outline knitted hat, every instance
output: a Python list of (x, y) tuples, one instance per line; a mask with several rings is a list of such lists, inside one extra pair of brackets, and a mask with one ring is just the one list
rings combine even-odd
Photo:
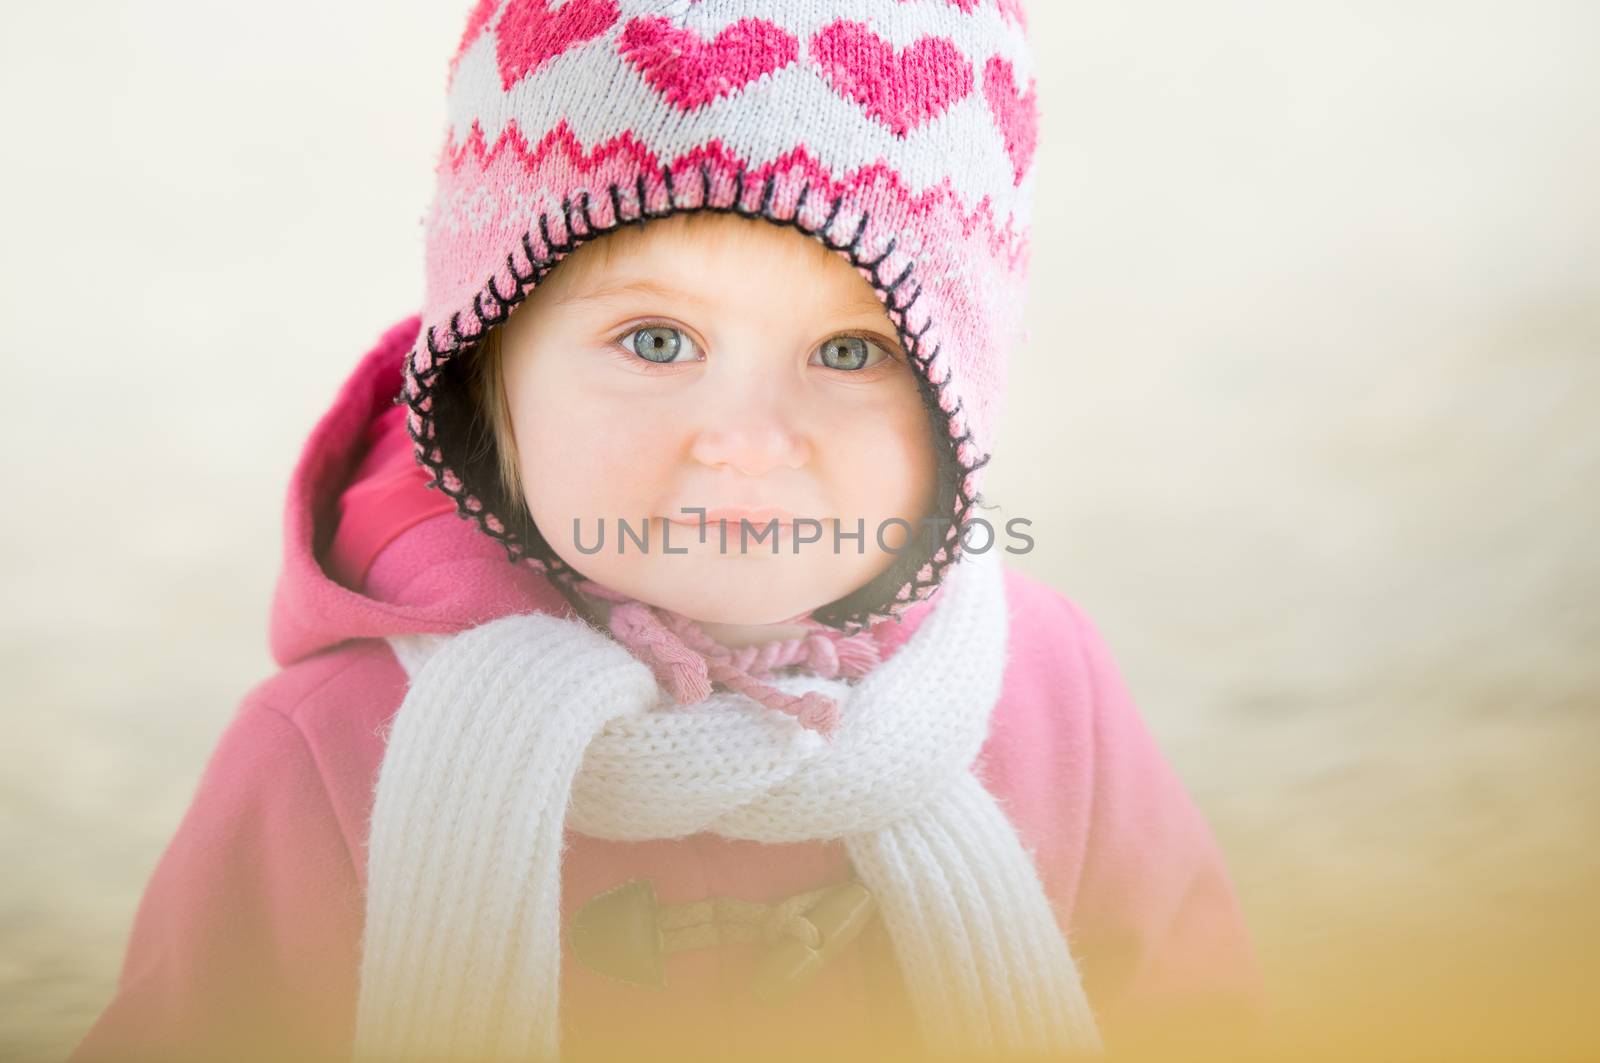
[(512, 561), (532, 565), (566, 590), (582, 577), (562, 561), (499, 480), (493, 448), (482, 448), (464, 358), (571, 250), (624, 224), (697, 211), (733, 212), (796, 229), (847, 258), (877, 291), (917, 377), (938, 462), (937, 535), (917, 527), (915, 541), (876, 580), (812, 613), (814, 619), (851, 633), (929, 596), (962, 548), (961, 533), (975, 506), (1001, 408), (1007, 353), (1020, 334), (1030, 228), (1036, 119), (1032, 70), (1020, 0), (478, 0), (450, 66), (447, 132), (437, 168), (437, 192), (426, 221), (426, 297), (419, 340), (407, 360), (402, 394), (418, 458), (459, 511), (504, 545)]

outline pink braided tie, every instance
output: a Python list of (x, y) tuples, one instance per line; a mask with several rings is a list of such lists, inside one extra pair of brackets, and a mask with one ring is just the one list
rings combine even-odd
[(639, 601), (585, 579), (578, 585), (580, 590), (613, 603), (607, 625), (616, 639), (652, 668), (657, 679), (681, 706), (695, 703), (710, 695), (713, 682), (752, 698), (767, 707), (795, 717), (801, 726), (831, 738), (839, 723), (839, 711), (836, 700), (817, 691), (791, 696), (758, 679), (783, 668), (794, 668), (828, 678), (865, 676), (881, 660), (877, 641), (868, 631), (846, 636), (816, 621), (801, 618), (791, 621), (816, 628), (811, 633), (796, 638), (740, 647), (722, 646), (689, 617)]

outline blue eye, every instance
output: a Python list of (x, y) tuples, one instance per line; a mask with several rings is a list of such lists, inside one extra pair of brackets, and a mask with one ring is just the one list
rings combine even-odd
[[(847, 335), (840, 335), (828, 339), (818, 348), (824, 365), (830, 368), (845, 371), (854, 371), (876, 365), (888, 356), (878, 345), (862, 337)], [(869, 362), (870, 353), (875, 350), (881, 356), (878, 360)]]
[(623, 336), (620, 341), (624, 347), (645, 360), (656, 363), (668, 363), (678, 360), (678, 355), (684, 351), (693, 352), (695, 348), (692, 341), (680, 330), (672, 326), (659, 325), (639, 328)]

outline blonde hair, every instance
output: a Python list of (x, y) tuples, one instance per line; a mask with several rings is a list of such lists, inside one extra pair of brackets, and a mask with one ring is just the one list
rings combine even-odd
[(480, 413), (480, 423), (486, 424), (487, 434), (476, 441), (478, 446), (493, 446), (495, 454), (499, 481), (502, 492), (515, 513), (523, 512), (526, 506), (514, 431), (504, 379), (502, 325), (490, 329), (472, 360), (471, 391), (475, 405)]

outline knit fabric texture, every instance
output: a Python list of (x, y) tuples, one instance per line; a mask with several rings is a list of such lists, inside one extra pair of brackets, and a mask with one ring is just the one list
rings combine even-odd
[(1006, 358), (1019, 334), (1029, 250), (1037, 111), (1023, 15), (1017, 0), (534, 0), (483, 0), (474, 7), (448, 73), (448, 125), (437, 164), (435, 196), (425, 221), (426, 295), (419, 336), (408, 356), (402, 395), (418, 459), (464, 517), (565, 589), (577, 578), (499, 482), (495, 460), (472, 417), (463, 358), (573, 249), (625, 224), (696, 211), (732, 212), (792, 228), (846, 257), (877, 292), (916, 373), (940, 470), (934, 524), (876, 580), (811, 614), (821, 622), (852, 633), (928, 597), (960, 553), (963, 525), (980, 501), (981, 472), (989, 459), (1004, 392)]
[(789, 692), (824, 689), (844, 706), (834, 741), (728, 691), (683, 708), (674, 704), (642, 661), (584, 621), (541, 613), (509, 616), (456, 635), (392, 636), (391, 641), (411, 680), (394, 721), (374, 797), (355, 1048), (359, 1060), (557, 1059), (560, 1051), (560, 882), (564, 825), (593, 837), (625, 841), (684, 837), (703, 831), (775, 845), (823, 838), (842, 840), (858, 878), (877, 900), (911, 999), (927, 1058), (1030, 1058), (1099, 1053), (1101, 1042), (1077, 969), (1032, 860), (1000, 806), (973, 772), (1005, 674), (1009, 626), (1001, 564), (993, 553), (970, 554), (954, 567), (935, 609), (901, 649), (860, 681), (787, 675), (773, 680)]
[(809, 631), (805, 635), (735, 648), (721, 645), (690, 616), (642, 602), (589, 579), (578, 583), (579, 590), (612, 603), (606, 626), (617, 639), (651, 667), (658, 680), (680, 705), (698, 703), (711, 692), (713, 682), (750, 697), (766, 707), (793, 715), (803, 726), (830, 737), (838, 726), (838, 701), (816, 690), (798, 696), (788, 695), (761, 679), (784, 669), (798, 669), (814, 675), (856, 677), (865, 675), (880, 662), (880, 648), (871, 630), (846, 636), (810, 618), (791, 618)]

